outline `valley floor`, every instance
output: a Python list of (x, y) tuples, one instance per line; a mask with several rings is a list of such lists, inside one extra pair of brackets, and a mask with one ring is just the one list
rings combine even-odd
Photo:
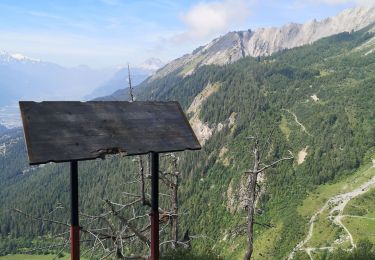
[[(371, 189), (375, 187), (375, 167), (368, 165), (357, 172), (352, 176), (335, 184), (325, 185), (309, 196), (305, 201), (299, 212), (304, 216), (314, 208), (316, 209), (311, 216), (308, 222), (309, 227), (306, 237), (298, 243), (290, 254), (288, 259), (293, 259), (296, 255), (307, 254), (310, 259), (314, 259), (314, 254), (317, 255), (318, 251), (331, 250), (339, 248), (350, 250), (356, 247), (356, 242), (360, 239), (366, 238), (362, 236), (358, 237), (358, 227), (355, 228), (352, 222), (347, 219), (357, 219), (369, 222), (370, 229), (364, 234), (369, 237), (375, 232), (375, 217), (372, 217), (371, 210), (366, 209), (366, 215), (346, 214), (347, 205), (356, 199), (360, 199), (364, 194), (374, 192)], [(325, 204), (321, 205), (322, 201)]]

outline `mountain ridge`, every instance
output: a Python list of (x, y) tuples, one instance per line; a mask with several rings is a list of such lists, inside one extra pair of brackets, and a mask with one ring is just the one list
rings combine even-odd
[(223, 36), (216, 38), (206, 45), (199, 47), (189, 54), (186, 54), (170, 62), (160, 69), (146, 81), (150, 82), (164, 76), (179, 69), (182, 76), (191, 75), (197, 67), (204, 65), (222, 65), (234, 62), (244, 57), (249, 56), (255, 57), (262, 56), (268, 56), (276, 52), (283, 50), (310, 44), (322, 38), (343, 32), (357, 31), (375, 22), (375, 7), (359, 7), (347, 9), (335, 16), (318, 21), (314, 19), (303, 24), (293, 23), (289, 23), (281, 27), (277, 27), (261, 28), (255, 31), (250, 30), (229, 32)]

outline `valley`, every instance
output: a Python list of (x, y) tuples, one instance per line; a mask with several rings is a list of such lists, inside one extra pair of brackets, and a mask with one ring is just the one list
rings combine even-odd
[[(356, 242), (360, 239), (372, 239), (375, 229), (368, 230), (361, 236), (353, 236), (353, 227), (346, 224), (344, 220), (348, 218), (358, 218), (370, 221), (375, 220), (375, 218), (353, 215), (349, 215), (345, 214), (347, 205), (358, 197), (372, 191), (375, 185), (375, 168), (372, 163), (365, 166), (351, 176), (334, 184), (321, 186), (315, 191), (309, 194), (302, 207), (298, 211), (304, 215), (313, 208), (317, 206), (321, 208), (314, 212), (309, 221), (307, 236), (303, 240), (299, 242), (288, 257), (288, 259), (294, 259), (296, 255), (302, 255), (299, 251), (303, 251), (312, 259), (319, 255), (319, 251), (326, 250), (332, 251), (340, 247), (345, 249), (352, 250), (356, 247)], [(324, 205), (320, 207), (323, 201)]]
[(18, 104), (12, 104), (14, 105), (9, 105), (1, 107), (0, 108), (0, 125), (2, 125), (8, 128), (20, 127), (21, 125), (21, 121), (19, 109)]
[[(266, 164), (293, 153), (294, 161), (283, 161), (278, 167), (268, 169), (260, 176), (254, 228), (254, 259), (347, 259), (362, 252), (374, 256), (375, 234), (375, 169), (371, 161), (375, 158), (375, 135), (374, 86), (375, 78), (374, 25), (364, 19), (353, 23), (353, 31), (329, 32), (305, 45), (294, 45), (297, 41), (292, 40), (285, 50), (270, 46), (261, 50), (264, 56), (238, 55), (235, 38), (246, 33), (230, 33), (188, 55), (169, 63), (134, 89), (136, 100), (179, 101), (203, 147), (201, 151), (176, 153), (178, 161), (177, 169), (181, 177), (179, 184), (179, 231), (181, 241), (186, 233), (191, 239), (191, 254), (199, 259), (242, 259), (246, 248), (246, 209), (248, 205), (244, 197), (245, 172), (252, 167), (254, 160), (249, 136), (258, 136), (262, 150), (262, 161)], [(28, 167), (22, 130), (18, 128), (0, 131), (0, 255), (25, 253), (32, 247), (43, 247), (50, 238), (69, 239), (68, 227), (33, 221), (14, 211), (14, 207), (35, 216), (47, 216), (64, 223), (69, 219), (69, 165), (51, 163), (35, 168)], [(80, 203), (82, 212), (93, 217), (107, 213), (106, 200), (128, 203), (129, 197), (139, 193), (139, 181), (134, 176), (139, 170), (139, 159), (112, 155), (106, 159), (79, 163)], [(311, 22), (310, 26), (286, 25), (281, 31), (318, 27), (337, 21), (351, 22), (359, 14), (371, 18), (375, 13), (365, 9), (345, 12), (337, 18), (320, 22)], [(122, 248), (125, 255), (146, 254), (149, 247), (135, 237)], [(121, 89), (98, 100), (128, 101), (128, 89)], [(147, 215), (143, 207), (134, 207), (123, 213), (127, 216)], [(162, 187), (161, 205), (168, 206), (171, 195)], [(168, 240), (168, 224), (161, 234), (165, 246)], [(55, 254), (58, 250), (38, 250), (36, 254)], [(161, 164), (162, 172), (172, 169), (164, 160)], [(95, 240), (99, 247), (116, 246), (111, 242), (101, 245)], [(83, 226), (90, 226), (89, 218), (84, 218)], [(167, 254), (169, 249), (166, 245), (161, 252)], [(113, 79), (118, 84), (123, 75)], [(114, 225), (122, 226), (112, 218)], [(223, 62), (231, 56), (230, 62)]]
[[(18, 54), (11, 54), (0, 49), (0, 124), (9, 128), (17, 127), (21, 127), (21, 122), (18, 104), (19, 100), (31, 100), (39, 102), (45, 100), (90, 100), (111, 94), (119, 89), (124, 89), (128, 88), (128, 68), (125, 66), (121, 66), (98, 69), (93, 69), (84, 65), (73, 67), (65, 67), (54, 63), (31, 58)], [(151, 58), (138, 65), (131, 66), (131, 74), (133, 86), (136, 86), (148, 77), (163, 65), (162, 60)]]

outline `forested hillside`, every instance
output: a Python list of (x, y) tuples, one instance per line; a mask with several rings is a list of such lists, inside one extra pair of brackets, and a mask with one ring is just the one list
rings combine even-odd
[[(309, 195), (322, 185), (327, 183), (331, 184), (349, 177), (361, 167), (369, 164), (374, 152), (375, 140), (375, 88), (375, 45), (374, 36), (370, 27), (357, 32), (340, 34), (317, 41), (313, 44), (280, 52), (268, 57), (245, 58), (229, 65), (219, 66), (213, 65), (200, 67), (191, 75), (183, 77), (179, 70), (149, 83), (141, 84), (136, 90), (137, 100), (178, 100), (188, 114), (192, 124), (204, 146), (200, 152), (181, 152), (179, 166), (182, 176), (180, 193), (181, 229), (195, 236), (192, 245), (193, 250), (213, 253), (231, 259), (242, 256), (246, 244), (243, 193), (244, 171), (252, 167), (252, 154), (247, 136), (258, 135), (264, 146), (269, 135), (273, 132), (269, 151), (263, 155), (265, 162), (282, 157), (289, 149), (295, 156), (294, 162), (284, 162), (275, 169), (268, 170), (262, 178), (262, 192), (257, 208), (255, 239), (255, 259), (285, 259), (308, 232), (308, 225), (312, 212), (302, 213), (300, 209)], [(15, 207), (34, 215), (41, 215), (53, 210), (58, 203), (68, 204), (68, 165), (49, 164), (42, 167), (29, 169), (26, 164), (25, 147), (21, 138), (0, 155), (0, 218), (1, 228), (0, 253), (15, 251), (15, 243), (26, 243), (40, 236), (45, 236), (62, 231), (58, 227), (35, 222), (10, 210)], [(137, 189), (129, 181), (129, 174), (134, 170), (132, 159), (113, 156), (106, 160), (80, 164), (81, 210), (96, 214), (102, 211), (103, 199), (108, 198), (121, 200), (122, 192)], [(128, 100), (128, 94), (121, 91), (105, 99)], [(68, 214), (64, 212), (55, 217), (68, 221)], [(294, 258), (307, 258), (307, 254), (297, 253)], [(10, 138), (21, 137), (21, 132), (14, 132)]]

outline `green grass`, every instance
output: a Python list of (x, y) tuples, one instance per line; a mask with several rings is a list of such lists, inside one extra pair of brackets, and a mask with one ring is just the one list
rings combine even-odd
[[(273, 253), (277, 244), (277, 242), (280, 237), (280, 233), (282, 229), (282, 223), (277, 223), (271, 228), (264, 229), (255, 232), (254, 251), (252, 257), (254, 259), (275, 259)], [(223, 249), (220, 255), (224, 259), (228, 259), (239, 260), (243, 259), (246, 250), (247, 236), (245, 235), (243, 236), (238, 236), (234, 238), (229, 236), (228, 235), (225, 239), (221, 239), (215, 246), (215, 248), (219, 247)]]
[(319, 75), (318, 77), (317, 75), (318, 78), (328, 76), (332, 74), (332, 72), (326, 69), (321, 69)]
[(359, 218), (350, 217), (346, 217), (342, 219), (343, 224), (346, 226), (352, 235), (354, 240), (354, 243), (358, 243), (358, 241), (362, 239), (366, 239), (366, 238), (375, 244), (375, 219), (372, 220)]
[(288, 122), (285, 116), (286, 115), (282, 115), (282, 119), (280, 123), (279, 127), (281, 131), (285, 136), (288, 141), (289, 139), (289, 135), (290, 137), (291, 130), (288, 125)]
[(371, 218), (375, 218), (375, 203), (374, 205), (375, 197), (375, 188), (374, 188), (369, 191), (349, 201), (343, 212), (344, 215), (351, 215), (362, 216)]
[[(38, 255), (26, 254), (11, 254), (13, 255), (0, 256), (0, 260), (70, 260), (70, 254), (68, 253), (63, 253), (64, 256), (62, 257), (57, 257), (57, 255), (55, 254)], [(88, 258), (82, 257), (79, 259), (85, 260)]]
[(221, 260), (222, 258), (211, 253), (199, 253), (192, 251), (188, 251), (183, 250), (179, 251), (172, 251), (166, 254), (162, 257), (162, 259), (167, 260)]
[(372, 164), (366, 164), (353, 174), (338, 181), (338, 182), (331, 184), (327, 184), (319, 186), (314, 192), (310, 193), (308, 197), (304, 201), (302, 206), (298, 208), (298, 213), (304, 217), (309, 218), (319, 209), (324, 205), (329, 198), (335, 195), (348, 192), (358, 187), (370, 179), (375, 175), (375, 168), (372, 167)]
[[(365, 218), (347, 217), (343, 218), (342, 222), (344, 223), (353, 236), (354, 242), (357, 243), (361, 239), (367, 238), (373, 243), (375, 243), (375, 206), (374, 202), (375, 196), (375, 189), (371, 189), (370, 191), (366, 193), (351, 200), (348, 204), (344, 210), (344, 215), (350, 215), (354, 216), (365, 217)], [(374, 219), (364, 219), (366, 218), (373, 218)]]
[(222, 249), (221, 250), (220, 255), (223, 259), (242, 259), (245, 252), (246, 238), (245, 236), (240, 236), (232, 237), (231, 235), (225, 234), (224, 234), (222, 239), (218, 240), (216, 244), (214, 245), (212, 249), (215, 250), (218, 248)]
[(295, 260), (310, 260), (309, 256), (308, 255), (305, 251), (299, 251), (295, 254), (294, 259)]
[[(315, 212), (322, 208), (330, 197), (343, 193), (349, 192), (357, 188), (370, 179), (375, 176), (375, 168), (372, 167), (372, 164), (367, 164), (351, 175), (343, 178), (335, 183), (328, 184), (320, 186), (305, 199), (302, 206), (298, 208), (298, 212), (308, 221)], [(335, 240), (346, 233), (342, 228), (336, 225), (328, 219), (330, 208), (328, 207), (316, 218), (314, 225), (314, 230), (311, 238), (306, 245), (308, 247), (320, 247), (331, 246)], [(351, 200), (344, 210), (344, 215), (355, 215), (369, 217), (375, 217), (375, 206), (373, 202), (375, 199), (375, 189), (372, 189), (371, 191)], [(347, 217), (343, 219), (344, 225), (348, 227), (354, 238), (355, 242), (366, 237), (371, 241), (375, 243), (375, 220), (353, 218)], [(339, 245), (343, 248), (351, 248), (349, 243)]]
[(265, 230), (266, 231), (262, 231), (261, 235), (255, 239), (254, 248), (254, 253), (253, 255), (254, 259), (273, 259), (274, 257), (272, 253), (273, 252), (275, 251), (275, 246), (277, 246), (278, 239), (280, 238), (280, 231), (281, 233), (283, 227), (281, 222), (277, 224), (273, 227)]
[(329, 211), (329, 209), (327, 209), (321, 213), (314, 224), (314, 229), (313, 234), (311, 238), (307, 244), (308, 247), (322, 247), (331, 246), (334, 241), (339, 238), (340, 235), (344, 234), (344, 230), (338, 226), (328, 219)]
[(36, 255), (18, 254), (16, 254), (14, 255), (1, 256), (0, 259), (1, 260), (51, 260), (56, 259), (65, 260), (70, 259), (70, 255), (65, 255), (65, 256), (61, 258), (57, 258), (57, 256), (55, 255), (50, 254), (48, 255)]

